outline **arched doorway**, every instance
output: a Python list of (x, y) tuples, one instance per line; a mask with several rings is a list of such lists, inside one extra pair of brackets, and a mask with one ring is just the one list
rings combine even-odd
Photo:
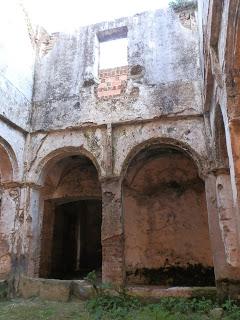
[(197, 168), (190, 156), (178, 148), (166, 145), (153, 145), (139, 152), (130, 163), (123, 184), (124, 231), (125, 237), (125, 258), (126, 280), (128, 284), (135, 284), (171, 286), (203, 286), (214, 285), (214, 274), (212, 257), (210, 245), (204, 183), (199, 177)]
[(62, 279), (76, 279), (84, 277), (89, 272), (95, 270), (101, 274), (102, 257), (101, 236), (102, 211), (101, 190), (97, 171), (91, 160), (85, 156), (79, 155), (73, 155), (62, 159), (55, 163), (49, 168), (45, 178), (45, 182), (41, 196), (44, 203), (41, 237), (41, 251), (39, 275), (42, 277)]

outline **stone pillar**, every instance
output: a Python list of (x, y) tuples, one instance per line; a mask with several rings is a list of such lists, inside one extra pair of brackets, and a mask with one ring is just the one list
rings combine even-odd
[(21, 213), (19, 209), (20, 197), (20, 188), (16, 185), (15, 187), (13, 182), (10, 184), (4, 184), (0, 186), (1, 194), (0, 222), (0, 279), (5, 279), (9, 277), (15, 264), (16, 257), (21, 249), (21, 242), (19, 238), (18, 230), (21, 225), (23, 221)]
[(40, 277), (47, 278), (51, 272), (51, 264), (53, 241), (54, 222), (55, 216), (55, 205), (54, 201), (50, 200), (49, 200), (44, 201), (44, 202), (42, 226), (41, 235), (39, 242), (41, 243), (40, 252), (40, 258), (39, 265), (40, 263), (39, 275)]
[(41, 246), (41, 234), (42, 226), (43, 206), (43, 202), (41, 199), (41, 194), (40, 190), (38, 186), (29, 188), (28, 193), (29, 191), (29, 202), (27, 211), (28, 211), (29, 222), (27, 230), (28, 246), (28, 260), (27, 275), (31, 277), (38, 277), (39, 275), (40, 260)]
[(18, 290), (19, 282), (21, 274), (27, 273), (29, 253), (29, 243), (31, 243), (31, 236), (29, 239), (29, 227), (32, 223), (32, 219), (28, 212), (29, 202), (29, 186), (19, 182), (12, 182), (8, 183), (1, 184), (2, 197), (1, 204), (0, 227), (0, 278), (8, 278), (9, 288), (9, 295), (15, 295)]
[[(39, 242), (37, 238), (34, 238), (34, 226), (38, 230), (40, 226), (38, 219), (39, 205), (34, 194), (39, 194), (39, 190), (36, 189), (36, 186), (29, 185), (25, 183), (20, 183), (16, 189), (16, 187), (5, 190), (6, 196), (5, 202), (3, 196), (3, 208), (6, 213), (5, 217), (1, 216), (4, 222), (4, 229), (7, 234), (11, 244), (11, 255), (12, 267), (11, 271), (13, 276), (15, 289), (17, 290), (19, 276), (23, 274), (35, 275), (34, 269), (32, 266), (32, 259), (33, 255), (32, 250), (34, 246), (34, 240), (36, 239), (35, 244)], [(37, 214), (36, 215), (36, 221), (32, 209), (35, 206)], [(6, 228), (7, 225), (8, 231)]]
[(121, 182), (119, 178), (110, 178), (102, 180), (102, 253), (103, 257), (102, 268), (102, 274), (103, 282), (110, 282), (122, 285), (124, 282), (125, 275), (124, 268), (124, 253), (123, 230), (122, 205), (122, 191)]
[(232, 188), (231, 181), (229, 173), (225, 170), (226, 171), (217, 172), (216, 181), (216, 194), (218, 214), (219, 224), (221, 232), (221, 235), (224, 246), (227, 263), (233, 267), (238, 267), (239, 263), (239, 245), (237, 229), (237, 224), (236, 209), (234, 208), (233, 201)]
[(235, 299), (240, 298), (240, 276), (239, 253), (239, 244), (236, 223), (236, 213), (233, 205), (230, 176), (226, 171), (219, 170), (208, 175), (205, 181), (206, 195), (208, 211), (209, 231), (212, 250), (216, 284), (219, 298), (222, 299), (229, 297)]
[(240, 118), (237, 119), (232, 119), (229, 123), (230, 137), (231, 141), (232, 155), (232, 174), (231, 172), (232, 178), (232, 183), (236, 185), (232, 186), (235, 188), (233, 195), (234, 205), (236, 208), (238, 212), (238, 228), (240, 233)]

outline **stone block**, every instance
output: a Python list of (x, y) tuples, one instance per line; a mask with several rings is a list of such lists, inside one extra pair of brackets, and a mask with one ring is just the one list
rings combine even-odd
[(19, 289), (19, 295), (24, 298), (26, 299), (39, 296), (40, 287), (39, 286), (39, 279), (30, 278), (26, 277), (22, 277), (20, 280)]
[(48, 279), (40, 279), (40, 285), (39, 296), (41, 299), (48, 300), (66, 302), (68, 301), (70, 297), (70, 293), (71, 281)]
[(76, 280), (72, 282), (71, 293), (73, 298), (81, 300), (86, 300), (92, 297), (94, 294), (92, 286), (84, 280)]
[(38, 297), (44, 300), (48, 300), (65, 302), (69, 300), (70, 296), (71, 281), (63, 280), (45, 279), (22, 277), (20, 281), (19, 294), (22, 297), (26, 299), (34, 297)]

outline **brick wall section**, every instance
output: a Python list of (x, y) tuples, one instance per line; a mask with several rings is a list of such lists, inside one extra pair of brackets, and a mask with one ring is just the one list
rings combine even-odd
[(100, 98), (109, 98), (120, 95), (123, 93), (126, 87), (127, 80), (128, 76), (128, 66), (122, 66), (124, 67), (120, 67), (108, 69), (104, 69), (99, 71), (99, 75), (100, 83), (97, 88), (97, 97)]

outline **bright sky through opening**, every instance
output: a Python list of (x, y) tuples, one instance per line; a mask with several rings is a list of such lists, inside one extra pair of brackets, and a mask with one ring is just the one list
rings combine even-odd
[(39, 24), (46, 28), (48, 32), (64, 31), (67, 32), (84, 25), (94, 24), (98, 22), (111, 20), (122, 17), (131, 15), (145, 11), (161, 8), (167, 8), (169, 0), (124, 0), (120, 1), (106, 0), (89, 0), (85, 1), (81, 0), (20, 0), (26, 8), (34, 24)]
[(128, 64), (127, 57), (127, 40), (128, 39), (124, 38), (123, 39), (119, 39), (111, 41), (101, 42), (100, 45), (100, 66), (99, 64), (100, 69), (115, 68), (113, 67), (125, 66)]

